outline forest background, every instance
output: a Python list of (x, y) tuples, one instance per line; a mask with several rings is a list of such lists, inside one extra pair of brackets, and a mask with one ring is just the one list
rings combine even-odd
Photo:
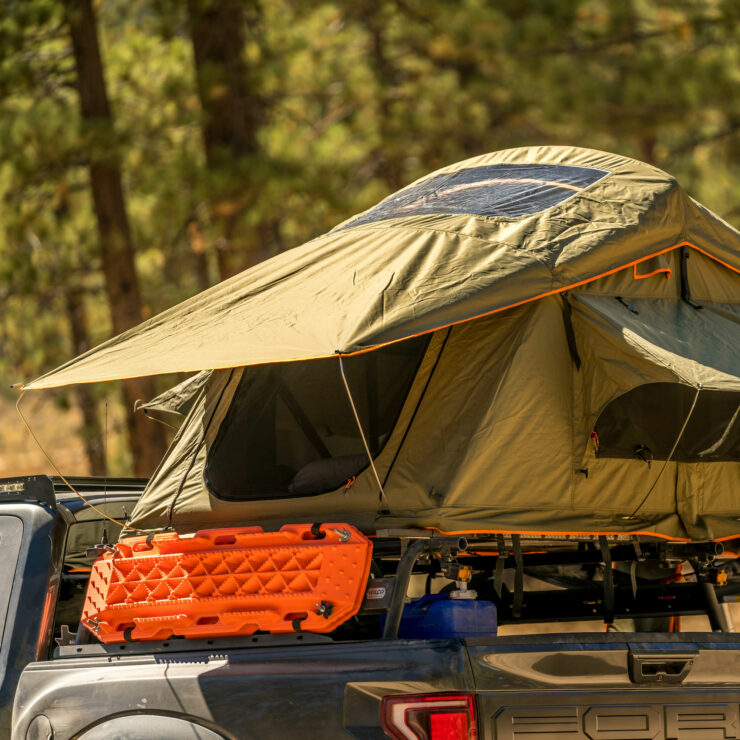
[[(265, 258), (306, 241), (435, 168), (488, 151), (524, 145), (567, 144), (607, 150), (649, 161), (675, 175), (690, 194), (733, 224), (740, 221), (740, 2), (731, 0), (375, 0), (0, 0), (0, 383), (0, 475), (53, 471), (13, 408), (18, 394), (10, 385), (33, 378), (120, 331)], [(22, 406), (42, 444), (65, 474), (148, 475), (162, 454), (172, 431), (133, 411), (135, 399), (148, 399), (181, 379), (168, 377), (26, 395)]]

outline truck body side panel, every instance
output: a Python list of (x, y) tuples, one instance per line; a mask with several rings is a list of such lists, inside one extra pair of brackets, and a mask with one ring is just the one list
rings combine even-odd
[(87, 731), (94, 738), (93, 728), (115, 717), (148, 714), (192, 721), (196, 727), (192, 735), (196, 738), (199, 726), (227, 738), (273, 738), (304, 740), (355, 737), (359, 738), (382, 737), (378, 714), (371, 711), (370, 718), (343, 712), (347, 685), (382, 685), (385, 693), (406, 693), (411, 686), (421, 690), (472, 690), (473, 683), (465, 648), (459, 640), (307, 644), (203, 651), (189, 651), (117, 656), (112, 650), (103, 657), (72, 658), (32, 664), (25, 672), (16, 697), (14, 737), (25, 739), (28, 728), (38, 715), (45, 715), (53, 728), (55, 740), (65, 740)]

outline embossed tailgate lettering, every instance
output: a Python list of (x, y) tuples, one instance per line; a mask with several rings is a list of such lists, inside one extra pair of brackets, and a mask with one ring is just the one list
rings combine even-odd
[(740, 712), (737, 704), (711, 704), (661, 706), (655, 705), (566, 706), (532, 708), (518, 707), (504, 707), (494, 715), (495, 740), (740, 740)]

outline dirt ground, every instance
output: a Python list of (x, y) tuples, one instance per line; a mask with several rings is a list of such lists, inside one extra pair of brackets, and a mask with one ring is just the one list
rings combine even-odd
[[(23, 412), (41, 443), (64, 474), (87, 475), (89, 470), (82, 443), (77, 433), (81, 423), (80, 415), (76, 408), (66, 410), (56, 407), (48, 395), (30, 392), (25, 395), (22, 402)], [(7, 477), (32, 474), (55, 474), (52, 467), (26, 428), (15, 408), (15, 400), (2, 394), (0, 401), (0, 477)]]

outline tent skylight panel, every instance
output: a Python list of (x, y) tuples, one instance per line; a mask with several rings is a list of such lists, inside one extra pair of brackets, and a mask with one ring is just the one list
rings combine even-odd
[(609, 174), (607, 170), (585, 167), (548, 164), (527, 164), (523, 165), (492, 165), (469, 168), (436, 176), (417, 185), (404, 189), (343, 226), (340, 230), (395, 218), (423, 215), (474, 215), (488, 217), (518, 218), (546, 210), (577, 195)]

